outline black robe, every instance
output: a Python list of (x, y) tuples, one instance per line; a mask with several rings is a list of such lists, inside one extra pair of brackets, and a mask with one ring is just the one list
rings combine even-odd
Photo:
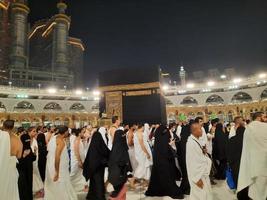
[(30, 154), (23, 158), (23, 156), (19, 159), (19, 163), (17, 164), (17, 168), (19, 173), (18, 184), (20, 200), (32, 200), (33, 198), (33, 189), (32, 191), (33, 185), (33, 163), (36, 159), (36, 157), (32, 151), (31, 147), (31, 143), (30, 136), (27, 134), (23, 134), (20, 138), (23, 145), (23, 152), (26, 150), (30, 150)]
[(47, 154), (48, 153), (47, 150), (46, 141), (44, 133), (39, 133), (37, 137), (38, 149), (38, 167), (42, 181), (44, 182), (45, 180), (45, 172), (46, 168)]
[(108, 178), (109, 182), (113, 185), (115, 191), (111, 195), (112, 197), (116, 197), (119, 193), (121, 189), (127, 181), (127, 173), (132, 171), (132, 169), (129, 157), (128, 151), (128, 147), (126, 139), (126, 134), (121, 130), (117, 130), (114, 135), (112, 150), (110, 154), (108, 165)]
[(90, 145), (85, 160), (83, 167), (83, 174), (87, 182), (90, 178), (90, 184), (88, 193), (86, 199), (91, 200), (105, 200), (105, 196), (104, 175), (104, 171), (107, 166), (109, 154), (109, 150), (103, 139), (100, 132), (95, 132), (92, 137)]
[(223, 131), (223, 125), (220, 123), (218, 123), (216, 127), (215, 134), (215, 136), (213, 140), (213, 159), (214, 159), (218, 162), (215, 162), (215, 165), (217, 169), (217, 174), (216, 172), (215, 178), (222, 180), (225, 179), (225, 172), (227, 165), (226, 150), (226, 146), (228, 139), (228, 134)]
[[(233, 177), (233, 179), (236, 185), (238, 184), (238, 177), (240, 164), (242, 151), (243, 145), (243, 138), (245, 130), (245, 127), (241, 127), (238, 127), (236, 131), (236, 135), (232, 137), (228, 140), (226, 153), (227, 155), (227, 160), (232, 171)], [(244, 200), (249, 199), (248, 196), (248, 189), (246, 188), (238, 193), (237, 196), (239, 200)]]
[(153, 163), (151, 176), (148, 189), (145, 194), (147, 196), (169, 196), (173, 198), (183, 198), (182, 192), (176, 184), (175, 175), (176, 172), (175, 167), (176, 169), (173, 153), (169, 144), (170, 140), (170, 136), (169, 131), (165, 126), (161, 125), (157, 130), (155, 134), (155, 139), (153, 159)]

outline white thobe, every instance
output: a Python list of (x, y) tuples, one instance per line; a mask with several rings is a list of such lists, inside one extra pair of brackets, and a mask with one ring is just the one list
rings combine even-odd
[(262, 122), (256, 121), (252, 121), (247, 127), (244, 133), (243, 144), (243, 148), (242, 152), (238, 182), (237, 191), (240, 191), (245, 188), (249, 186), (249, 197), (255, 200), (266, 200), (267, 196), (267, 124)]
[[(190, 193), (189, 200), (212, 200), (212, 194), (209, 176), (211, 168), (211, 161), (209, 157), (203, 153), (200, 142), (201, 141), (192, 135), (188, 138), (188, 139), (186, 147), (186, 158), (188, 177), (191, 189)], [(203, 184), (203, 189), (199, 188), (196, 184), (199, 180), (202, 180)]]
[(180, 125), (179, 124), (176, 131), (176, 134), (180, 139), (181, 137), (182, 126)]

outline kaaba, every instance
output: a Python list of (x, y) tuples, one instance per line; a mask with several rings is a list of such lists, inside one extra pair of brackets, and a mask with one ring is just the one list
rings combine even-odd
[(109, 119), (113, 116), (119, 116), (122, 120), (124, 124), (143, 123), (147, 123), (154, 124), (159, 123), (166, 124), (166, 112), (165, 99), (162, 94), (160, 84), (161, 74), (159, 68), (155, 67), (150, 68), (146, 67), (145, 68), (125, 69), (120, 69), (107, 71), (99, 73), (99, 90), (101, 91), (102, 95), (100, 102), (100, 115), (104, 112)]

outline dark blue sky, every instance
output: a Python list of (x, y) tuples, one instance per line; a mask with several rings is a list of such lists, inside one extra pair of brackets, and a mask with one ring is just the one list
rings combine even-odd
[[(178, 72), (178, 67), (181, 61), (189, 73), (196, 70), (206, 70), (210, 68), (217, 68), (234, 67), (243, 74), (253, 73), (267, 68), (267, 0), (65, 0), (69, 6), (68, 13), (72, 18), (71, 35), (82, 38), (86, 46), (85, 61), (86, 81), (90, 86), (95, 82), (98, 72), (115, 68), (129, 68), (161, 65), (164, 70), (174, 74)], [(30, 16), (31, 21), (49, 17), (56, 12), (56, 0), (30, 0), (30, 6), (32, 10)]]

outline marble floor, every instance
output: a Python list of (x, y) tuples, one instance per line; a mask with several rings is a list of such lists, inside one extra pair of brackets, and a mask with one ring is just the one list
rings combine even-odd
[[(235, 196), (233, 192), (229, 190), (225, 182), (226, 181), (217, 181), (217, 185), (216, 185), (212, 187), (213, 193), (213, 200), (236, 200)], [(127, 194), (127, 200), (172, 200), (172, 198), (166, 197), (145, 197), (144, 194), (145, 189), (143, 188), (139, 188), (134, 191), (128, 191)], [(85, 198), (84, 194), (79, 194), (79, 200), (84, 200)], [(185, 197), (185, 200), (189, 199), (187, 198), (189, 197)]]
[[(217, 185), (213, 186), (212, 189), (213, 196), (213, 200), (236, 200), (235, 196), (233, 192), (234, 191), (229, 190), (225, 182), (226, 181), (217, 181)], [(130, 191), (130, 189), (127, 193), (127, 200), (172, 200), (172, 198), (166, 197), (145, 197), (144, 192), (145, 192), (145, 188), (138, 188), (134, 191)], [(80, 193), (79, 195), (78, 193), (79, 200), (85, 200), (86, 194), (84, 193)], [(184, 200), (188, 200), (189, 199), (187, 195), (184, 199)], [(43, 200), (41, 199), (34, 199), (37, 200)]]

